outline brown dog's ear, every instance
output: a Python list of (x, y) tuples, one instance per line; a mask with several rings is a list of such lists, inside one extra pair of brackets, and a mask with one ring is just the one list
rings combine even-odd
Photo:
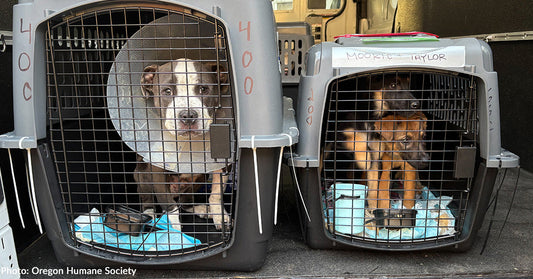
[(418, 111), (412, 115), (409, 119), (412, 120), (421, 120), (422, 124), (421, 123), (423, 131), (424, 130), (426, 130), (427, 126), (427, 117), (422, 112)]
[(398, 126), (398, 123), (392, 114), (388, 116), (381, 119), (383, 120), (374, 122), (374, 130), (381, 136), (383, 140), (387, 141), (391, 141), (393, 139), (394, 135), (394, 131), (397, 126)]
[[(218, 79), (222, 84), (227, 83), (229, 79), (227, 71), (227, 67), (222, 63), (211, 62), (207, 62), (206, 64), (208, 71), (218, 73)], [(217, 69), (217, 64), (218, 66), (218, 72)]]
[(399, 74), (396, 78), (397, 83), (399, 83), (408, 88), (409, 86), (410, 81), (410, 77), (409, 75)]
[(142, 93), (145, 97), (149, 97), (154, 95), (153, 90), (155, 73), (157, 72), (158, 66), (156, 65), (151, 65), (146, 67), (145, 66), (141, 79), (141, 88)]

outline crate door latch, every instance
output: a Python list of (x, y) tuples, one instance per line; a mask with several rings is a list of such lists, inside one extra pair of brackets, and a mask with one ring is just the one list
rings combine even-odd
[(463, 147), (460, 146), (456, 147), (455, 158), (454, 177), (458, 179), (463, 178), (473, 178), (474, 176), (477, 148), (475, 147)]

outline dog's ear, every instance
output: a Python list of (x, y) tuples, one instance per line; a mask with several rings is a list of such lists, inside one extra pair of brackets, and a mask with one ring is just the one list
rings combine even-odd
[(375, 75), (371, 75), (368, 77), (368, 81), (365, 83), (369, 83), (368, 84), (372, 90), (381, 89), (383, 86), (383, 78), (384, 80), (383, 74), (377, 74)]
[(223, 64), (225, 63), (207, 62), (206, 65), (208, 71), (218, 73), (218, 81), (222, 84), (228, 83), (229, 79), (227, 71), (227, 67)]
[(424, 131), (427, 127), (427, 121), (428, 119), (425, 114), (424, 114), (420, 111), (418, 111), (414, 113), (413, 116), (415, 119), (419, 119), (422, 120), (422, 128), (424, 128)]
[(424, 120), (422, 124), (422, 126), (423, 130), (427, 130), (427, 121)]
[(391, 115), (389, 116), (385, 117), (381, 120), (383, 121), (378, 121), (374, 122), (374, 130), (381, 136), (383, 140), (387, 141), (391, 141), (393, 139), (394, 135), (394, 131), (397, 126), (398, 128), (399, 122), (395, 121), (394, 122), (395, 118)]
[(158, 66), (156, 65), (152, 65), (145, 67), (141, 78), (141, 89), (142, 93), (145, 97), (149, 97), (154, 95), (153, 89), (154, 85), (153, 83), (154, 81), (155, 73), (157, 72)]
[(426, 120), (428, 119), (422, 119), (422, 125), (421, 123), (422, 129), (422, 130), (426, 130), (427, 128), (427, 121)]
[(417, 112), (413, 114), (410, 118), (410, 119), (417, 120), (421, 120), (421, 126), (422, 130), (426, 130), (427, 126), (427, 117), (422, 112), (418, 111)]
[(410, 81), (410, 76), (405, 74), (400, 74), (396, 76), (396, 82), (401, 85), (406, 87), (407, 88), (409, 87)]

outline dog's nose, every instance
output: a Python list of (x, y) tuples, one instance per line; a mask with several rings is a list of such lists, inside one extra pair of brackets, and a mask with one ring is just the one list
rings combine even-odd
[(195, 123), (196, 122), (198, 118), (198, 114), (196, 111), (192, 110), (182, 110), (178, 115), (180, 121), (185, 124), (187, 125), (191, 125)]
[(420, 102), (418, 101), (412, 101), (410, 105), (411, 109), (419, 109), (420, 107)]
[(428, 167), (430, 162), (430, 157), (428, 153), (424, 152), (420, 157), (419, 165), (418, 167), (419, 169), (423, 169)]

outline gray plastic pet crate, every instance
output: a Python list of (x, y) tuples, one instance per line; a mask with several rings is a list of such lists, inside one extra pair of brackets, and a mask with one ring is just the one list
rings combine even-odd
[[(280, 148), (299, 141), (291, 100), (282, 97), (274, 17), (269, 1), (62, 1), (22, 1), (14, 7), (14, 131), (1, 137), (0, 147), (30, 149), (38, 204), (47, 233), (60, 262), (75, 266), (128, 264), (138, 266), (189, 269), (255, 270), (263, 264), (273, 226), (273, 207)], [(210, 197), (221, 197), (217, 207), (206, 207)], [(149, 202), (139, 198), (140, 184), (149, 187), (142, 190)], [(179, 216), (181, 227), (172, 225), (175, 216)], [(179, 97), (166, 99), (174, 90)], [(212, 181), (216, 174), (223, 182)], [(181, 125), (189, 125), (183, 134)]]
[(277, 23), (278, 39), (278, 44), (282, 76), (282, 84), (298, 84), (301, 75), (304, 70), (304, 65), (305, 55), (307, 51), (314, 43), (313, 37), (311, 34), (311, 28), (309, 24), (305, 22), (287, 22), (285, 23)]
[(439, 39), (431, 35), (407, 34), (403, 36), (342, 36), (335, 41), (315, 45), (308, 52), (305, 73), (301, 76), (297, 113), (300, 138), (293, 163), (298, 170), (298, 177), (311, 221), (303, 213), (301, 217), (305, 241), (313, 248), (343, 248), (356, 247), (383, 250), (416, 250), (447, 247), (458, 250), (468, 249), (481, 225), (499, 168), (518, 167), (519, 157), (501, 148), (497, 75), (493, 68), (491, 50), (485, 42), (474, 39)]

